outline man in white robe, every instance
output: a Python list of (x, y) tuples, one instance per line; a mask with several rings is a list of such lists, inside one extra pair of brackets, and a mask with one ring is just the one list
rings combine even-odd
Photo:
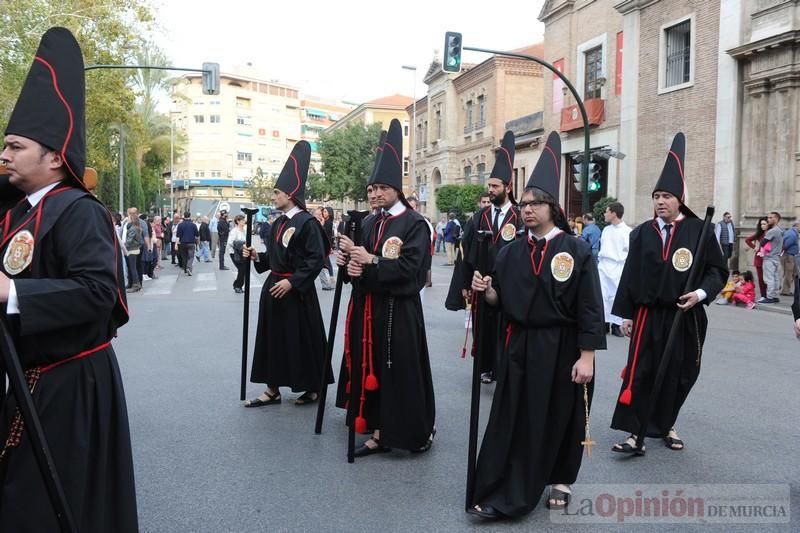
[(610, 324), (610, 331), (614, 336), (623, 337), (624, 335), (621, 330), (622, 319), (611, 313), (615, 297), (629, 249), (629, 236), (632, 230), (622, 219), (624, 212), (624, 208), (622, 204), (615, 202), (608, 205), (604, 213), (605, 221), (609, 224), (602, 230), (598, 260), (598, 271), (600, 280), (606, 324)]

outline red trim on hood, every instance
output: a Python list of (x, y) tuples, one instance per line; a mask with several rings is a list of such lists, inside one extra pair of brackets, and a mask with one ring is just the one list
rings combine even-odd
[(35, 56), (34, 60), (41, 63), (50, 71), (55, 92), (65, 107), (69, 118), (69, 126), (65, 140), (60, 152), (60, 153), (65, 165), (71, 174), (82, 183), (82, 177), (77, 175), (77, 174), (70, 166), (66, 156), (66, 150), (72, 135), (74, 127), (74, 122), (72, 110), (69, 104), (61, 92), (59, 87), (57, 75), (55, 70), (49, 62), (39, 56)]

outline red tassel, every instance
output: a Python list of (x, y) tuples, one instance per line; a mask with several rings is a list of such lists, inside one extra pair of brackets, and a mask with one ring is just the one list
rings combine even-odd
[(619, 404), (620, 403), (624, 405), (630, 405), (632, 401), (632, 393), (630, 389), (629, 388), (624, 390), (620, 396), (619, 400)]
[(355, 431), (360, 434), (366, 433), (367, 431), (367, 423), (365, 418), (360, 416), (356, 418), (355, 423)]
[(626, 378), (627, 372), (627, 366), (625, 366), (621, 371), (620, 377), (623, 382)]
[(351, 384), (349, 380), (346, 385), (346, 393), (349, 394), (350, 394), (351, 390)]
[(374, 374), (367, 375), (365, 382), (365, 386), (366, 390), (370, 391), (374, 391), (378, 390), (379, 386), (378, 380)]

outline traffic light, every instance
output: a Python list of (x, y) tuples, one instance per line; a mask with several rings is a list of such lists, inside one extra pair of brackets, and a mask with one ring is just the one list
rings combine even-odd
[(462, 41), (462, 34), (457, 32), (446, 32), (444, 51), (444, 59), (442, 65), (442, 69), (446, 72), (458, 73), (461, 69)]
[[(589, 193), (599, 192), (602, 186), (600, 173), (601, 169), (599, 164), (591, 161), (588, 165), (588, 175), (589, 177), (587, 183)], [(582, 164), (574, 164), (573, 167), (575, 186), (578, 192), (582, 191), (583, 182), (581, 173), (582, 169)]]
[(600, 172), (600, 165), (596, 163), (588, 163), (589, 170), (588, 191), (591, 193), (599, 191), (601, 189)]
[(203, 93), (207, 95), (218, 95), (220, 90), (220, 72), (218, 63), (213, 63), (208, 62), (204, 63), (203, 62), (202, 73)]

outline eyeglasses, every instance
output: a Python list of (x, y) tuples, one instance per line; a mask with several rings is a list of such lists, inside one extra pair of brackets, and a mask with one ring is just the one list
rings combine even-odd
[(533, 200), (531, 201), (521, 201), (517, 204), (520, 209), (524, 209), (529, 206), (532, 207), (536, 207), (548, 203), (540, 200)]

